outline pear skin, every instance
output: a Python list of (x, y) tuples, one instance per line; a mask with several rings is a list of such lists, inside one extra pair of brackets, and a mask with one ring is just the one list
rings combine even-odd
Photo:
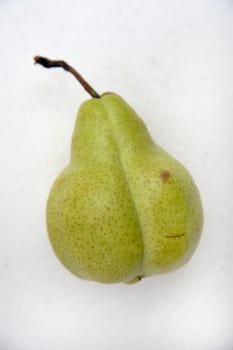
[(86, 102), (80, 107), (72, 139), (71, 160), (69, 165), (56, 180), (49, 197), (47, 208), (47, 223), (50, 240), (57, 256), (70, 271), (80, 277), (105, 283), (126, 282), (137, 280), (139, 276), (147, 276), (172, 270), (184, 264), (192, 254), (198, 242), (202, 225), (202, 211), (199, 193), (190, 175), (184, 167), (153, 142), (144, 124), (134, 111), (122, 98), (115, 94), (107, 94), (98, 99), (93, 99)]

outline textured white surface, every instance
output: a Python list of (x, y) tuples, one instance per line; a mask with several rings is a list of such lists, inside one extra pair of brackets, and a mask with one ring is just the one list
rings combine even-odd
[[(104, 349), (163, 350), (229, 350), (233, 349), (233, 254), (233, 200), (232, 134), (233, 126), (233, 2), (228, 0), (198, 0), (194, 1), (168, 0), (129, 1), (121, 0), (13, 1), (1, 0), (0, 5), (0, 89), (1, 103), (0, 126), (0, 214), (0, 350), (75, 350)], [(156, 141), (187, 166), (196, 180), (202, 196), (205, 213), (205, 225), (201, 242), (191, 261), (183, 268), (170, 274), (151, 277), (135, 285), (103, 285), (77, 279), (64, 269), (56, 259), (47, 239), (45, 220), (45, 204), (51, 184), (68, 160), (71, 135), (78, 106), (88, 96), (71, 76), (60, 70), (45, 70), (32, 64), (32, 56), (39, 53), (54, 58), (64, 58), (72, 64), (101, 92), (108, 90), (120, 93), (144, 119)]]

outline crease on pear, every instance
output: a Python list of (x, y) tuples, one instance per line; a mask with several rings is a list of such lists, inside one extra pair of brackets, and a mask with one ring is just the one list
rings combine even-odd
[[(119, 147), (116, 136), (114, 132), (114, 128), (113, 126), (110, 118), (108, 118), (111, 128), (112, 133), (118, 152), (119, 160), (121, 169), (131, 196), (132, 201), (134, 208), (138, 221), (140, 228), (142, 247), (143, 245), (143, 253), (144, 251), (144, 245), (143, 234), (142, 229), (143, 231), (141, 220), (134, 197), (132, 189), (130, 183), (128, 179), (126, 170), (125, 170), (123, 162), (121, 157), (121, 153)], [(144, 254), (143, 254), (142, 258), (140, 271), (137, 271), (132, 278), (132, 276), (125, 281), (127, 283), (135, 283), (139, 281), (143, 278), (144, 270)], [(104, 100), (102, 97), (103, 107), (105, 108), (107, 115), (109, 115), (109, 111), (104, 102)], [(107, 92), (102, 95), (103, 96), (111, 96), (112, 94), (111, 92)]]

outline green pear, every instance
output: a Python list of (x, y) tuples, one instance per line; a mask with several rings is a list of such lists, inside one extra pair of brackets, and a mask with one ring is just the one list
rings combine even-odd
[(58, 177), (52, 187), (47, 204), (47, 226), (50, 241), (57, 257), (70, 272), (84, 279), (105, 283), (114, 283), (121, 282), (132, 283), (138, 281), (144, 277), (173, 270), (183, 265), (192, 255), (199, 241), (203, 222), (203, 212), (199, 192), (189, 172), (176, 160), (153, 141), (144, 123), (136, 113), (119, 95), (112, 93), (99, 94), (71, 67), (63, 61), (56, 61), (37, 56), (34, 61), (47, 68), (54, 67), (62, 67), (73, 74), (93, 97), (82, 104), (79, 110), (72, 138), (70, 162)]

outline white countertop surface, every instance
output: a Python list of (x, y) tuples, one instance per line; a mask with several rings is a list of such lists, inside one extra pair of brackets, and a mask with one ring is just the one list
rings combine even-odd
[[(0, 214), (0, 350), (116, 350), (120, 349), (133, 350), (233, 350), (233, 345), (233, 167), (232, 163), (233, 137), (233, 2), (228, 0), (199, 0), (193, 1), (171, 0), (126, 1), (122, 0), (13, 1), (1, 0), (0, 5), (0, 89), (1, 103), (0, 126)], [(70, 141), (78, 107), (88, 96), (73, 78), (61, 70), (46, 70), (32, 63), (35, 54), (64, 59), (74, 65), (99, 92), (115, 91), (124, 97), (145, 121), (154, 139), (190, 170), (201, 192), (205, 215), (205, 224), (201, 241), (191, 261), (183, 268), (175, 272), (148, 278), (135, 285), (104, 285), (78, 279), (65, 270), (55, 257), (48, 240), (45, 221), (45, 205), (52, 182), (69, 160)]]

